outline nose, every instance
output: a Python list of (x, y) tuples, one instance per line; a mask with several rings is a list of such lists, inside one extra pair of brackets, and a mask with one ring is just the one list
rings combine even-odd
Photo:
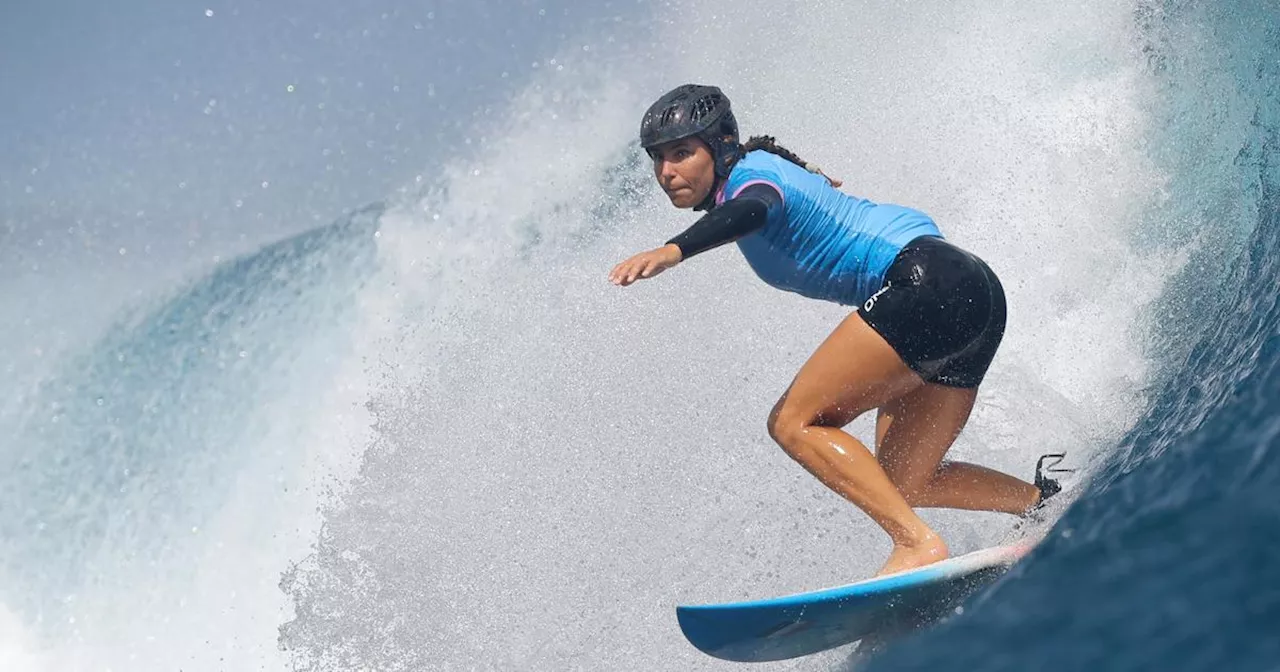
[(660, 164), (658, 175), (663, 184), (669, 184), (670, 182), (676, 175), (674, 168), (674, 164), (670, 161), (662, 160)]

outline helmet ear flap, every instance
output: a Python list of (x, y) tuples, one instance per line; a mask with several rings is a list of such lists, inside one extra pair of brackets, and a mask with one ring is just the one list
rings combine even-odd
[(733, 166), (739, 158), (740, 148), (737, 122), (731, 110), (726, 110), (721, 116), (707, 137), (708, 143), (711, 147), (716, 159), (716, 172), (722, 177), (727, 177)]

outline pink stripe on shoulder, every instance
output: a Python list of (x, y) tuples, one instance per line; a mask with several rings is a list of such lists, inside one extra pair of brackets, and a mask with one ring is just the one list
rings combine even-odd
[(785, 204), (785, 195), (782, 189), (772, 182), (765, 179), (755, 179), (745, 183), (734, 192), (731, 198), (735, 198), (747, 188), (754, 185), (761, 184), (767, 185), (773, 188), (778, 193), (784, 204)]

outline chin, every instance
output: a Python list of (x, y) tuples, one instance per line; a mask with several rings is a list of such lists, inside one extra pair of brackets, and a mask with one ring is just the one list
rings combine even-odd
[(673, 206), (682, 209), (692, 208), (696, 205), (698, 201), (694, 200), (694, 197), (685, 193), (682, 193), (678, 195), (668, 195)]

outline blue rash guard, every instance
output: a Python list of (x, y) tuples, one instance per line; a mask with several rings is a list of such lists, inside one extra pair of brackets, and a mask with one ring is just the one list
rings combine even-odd
[[(752, 151), (738, 161), (716, 198), (717, 206), (739, 197), (763, 199), (768, 210), (761, 227), (758, 221), (749, 233), (737, 238), (737, 245), (756, 274), (769, 285), (807, 297), (858, 306), (883, 286), (885, 273), (898, 254), (910, 241), (922, 236), (943, 237), (932, 218), (920, 211), (896, 205), (880, 204), (844, 193), (832, 187), (824, 176), (810, 172), (784, 158), (762, 150)], [(762, 192), (756, 185), (772, 188)]]

